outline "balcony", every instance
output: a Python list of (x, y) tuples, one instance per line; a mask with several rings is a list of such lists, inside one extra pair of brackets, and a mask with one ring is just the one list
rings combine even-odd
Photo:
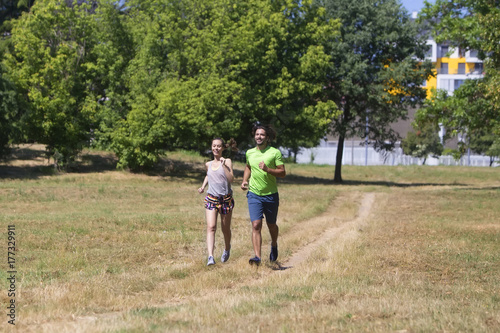
[(483, 75), (484, 73), (482, 69), (465, 70), (455, 69), (446, 69), (438, 68), (436, 70), (438, 75), (439, 74), (444, 75), (442, 74), (449, 75)]

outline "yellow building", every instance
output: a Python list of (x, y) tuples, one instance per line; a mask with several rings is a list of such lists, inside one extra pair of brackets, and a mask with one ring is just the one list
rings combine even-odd
[(434, 69), (436, 76), (428, 79), (425, 84), (425, 88), (428, 90), (428, 96), (430, 96), (430, 92), (432, 88), (446, 90), (451, 95), (453, 91), (462, 85), (465, 80), (482, 78), (484, 76), (483, 71), (483, 62), (478, 58), (477, 51), (472, 50), (466, 51), (443, 44), (438, 44), (433, 40), (428, 40), (427, 43), (430, 47), (426, 58), (431, 60), (435, 67)]

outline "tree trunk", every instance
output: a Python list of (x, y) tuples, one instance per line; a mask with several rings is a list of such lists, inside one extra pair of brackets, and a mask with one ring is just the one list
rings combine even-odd
[(296, 165), (297, 162), (297, 155), (299, 151), (299, 148), (295, 148), (291, 151), (293, 151), (293, 160)]
[(345, 139), (343, 135), (339, 136), (339, 137), (337, 149), (336, 160), (335, 166), (334, 183), (342, 183), (342, 179), (341, 172), (343, 153), (344, 147), (344, 143)]

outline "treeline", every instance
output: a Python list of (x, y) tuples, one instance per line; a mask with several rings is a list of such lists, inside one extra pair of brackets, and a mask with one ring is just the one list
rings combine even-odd
[(420, 86), (430, 73), (431, 64), (419, 62), (426, 50), (424, 36), (419, 36), (416, 24), (396, 0), (384, 1), (362, 0), (353, 1), (245, 0), (173, 0), (77, 1), (38, 0), (21, 15), (4, 20), (1, 55), (0, 106), (0, 145), (5, 148), (9, 143), (35, 141), (47, 145), (48, 153), (62, 165), (68, 165), (84, 147), (93, 146), (114, 150), (119, 158), (119, 166), (137, 169), (153, 166), (164, 152), (178, 148), (204, 151), (212, 137), (235, 138), (243, 148), (250, 142), (249, 131), (256, 120), (273, 124), (278, 133), (278, 145), (297, 152), (300, 147), (313, 147), (330, 131), (343, 139), (352, 135), (367, 136), (377, 146), (391, 145), (397, 138), (388, 125), (405, 116), (408, 105), (415, 105), (425, 99), (425, 92)]

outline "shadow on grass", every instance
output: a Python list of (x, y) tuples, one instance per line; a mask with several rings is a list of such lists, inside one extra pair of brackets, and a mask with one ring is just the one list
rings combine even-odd
[(140, 171), (133, 172), (139, 174), (144, 174), (150, 176), (161, 177), (166, 179), (164, 180), (168, 180), (168, 178), (173, 178), (196, 181), (202, 181), (205, 176), (205, 169), (203, 164), (199, 163), (191, 163), (177, 160), (165, 159), (161, 159), (157, 166), (151, 169)]
[(21, 148), (11, 148), (10, 153), (4, 160), (35, 160), (46, 159), (46, 153), (44, 149), (40, 149), (39, 145), (27, 145)]
[(47, 166), (18, 166), (0, 165), (0, 179), (36, 179), (43, 176), (51, 175), (55, 174), (53, 167)]
[(118, 160), (112, 153), (100, 154), (88, 153), (90, 154), (83, 154), (81, 157), (81, 163), (77, 163), (69, 168), (67, 172), (80, 173), (95, 173), (101, 172), (112, 171), (116, 170)]
[[(54, 167), (47, 164), (47, 158), (44, 150), (37, 148), (35, 148), (30, 145), (22, 148), (11, 148), (8, 155), (4, 158), (0, 160), (0, 179), (35, 179), (42, 176), (51, 175), (55, 173)], [(12, 165), (11, 161), (16, 161), (21, 165)]]
[(268, 267), (275, 271), (281, 271), (293, 268), (293, 266), (283, 266), (278, 262), (274, 262), (276, 263), (270, 264), (269, 263)]
[(53, 164), (49, 163), (45, 150), (38, 145), (26, 145), (21, 147), (12, 148), (9, 155), (0, 161), (0, 179), (36, 179), (41, 177), (61, 174), (102, 172), (116, 170), (117, 160), (113, 154), (109, 153), (97, 153), (91, 152), (81, 154), (77, 162), (68, 167), (68, 169), (63, 172), (57, 169)]
[[(117, 164), (118, 160), (114, 153), (107, 152), (85, 151), (80, 155), (76, 161), (65, 170), (59, 170), (52, 164), (48, 160), (43, 145), (26, 145), (12, 148), (8, 156), (0, 161), (0, 179), (37, 179), (44, 176), (55, 176), (63, 174), (74, 174), (97, 173), (117, 170)], [(177, 160), (161, 159), (157, 166), (151, 169), (133, 172), (134, 173), (167, 178), (179, 178), (196, 181), (202, 180), (205, 175), (204, 164), (184, 162)]]
[(440, 183), (432, 182), (410, 183), (401, 183), (386, 181), (365, 181), (349, 180), (345, 180), (344, 182), (337, 185), (358, 186), (375, 186), (390, 187), (409, 188), (414, 187), (437, 186), (454, 186), (463, 187), (468, 186), (467, 184), (457, 183)]
[(313, 177), (307, 177), (295, 175), (289, 175), (284, 178), (279, 180), (279, 183), (287, 184), (304, 185), (326, 185), (349, 186), (370, 186), (391, 187), (408, 188), (413, 187), (436, 186), (467, 186), (467, 184), (455, 183), (451, 184), (447, 183), (419, 182), (421, 183), (402, 183), (387, 181), (370, 181), (362, 180), (364, 181), (352, 180), (345, 180), (341, 183), (334, 183), (332, 179)]
[(500, 186), (487, 186), (485, 187), (478, 187), (460, 188), (454, 190), (465, 191), (491, 191), (500, 191)]

